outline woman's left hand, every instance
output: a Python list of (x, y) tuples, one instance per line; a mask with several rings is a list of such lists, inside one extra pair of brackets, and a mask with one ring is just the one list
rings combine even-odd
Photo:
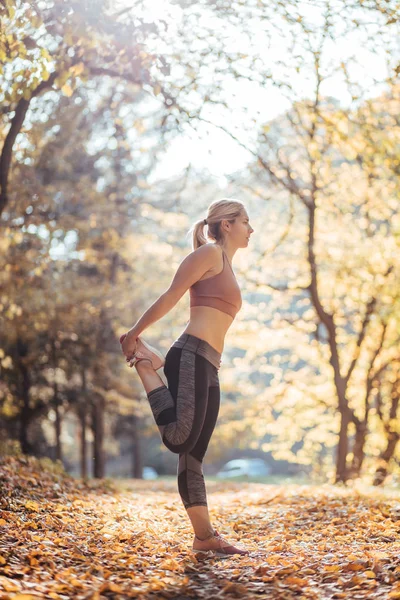
[(136, 351), (137, 345), (137, 338), (131, 336), (125, 333), (121, 335), (120, 340), (123, 352), (126, 357), (126, 361), (129, 362), (133, 358)]

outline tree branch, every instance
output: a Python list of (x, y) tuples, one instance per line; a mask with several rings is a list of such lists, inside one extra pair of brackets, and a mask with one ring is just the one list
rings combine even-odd
[(368, 303), (360, 331), (358, 337), (352, 361), (350, 365), (347, 373), (344, 379), (347, 384), (356, 365), (359, 357), (362, 343), (365, 338), (366, 330), (369, 323), (371, 317), (373, 313), (377, 302), (377, 298), (372, 298)]
[(22, 98), (19, 100), (15, 110), (15, 114), (11, 122), (11, 125), (4, 142), (0, 158), (0, 217), (8, 201), (7, 189), (13, 148), (17, 135), (19, 134), (25, 119), (26, 114), (32, 99), (46, 89), (51, 88), (58, 74), (57, 72), (52, 73), (47, 81), (42, 81), (32, 93), (29, 99)]

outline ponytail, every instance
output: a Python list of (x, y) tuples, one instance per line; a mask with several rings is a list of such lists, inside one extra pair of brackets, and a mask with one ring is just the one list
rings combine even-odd
[(192, 242), (193, 246), (193, 250), (195, 250), (201, 246), (207, 243), (207, 239), (204, 234), (204, 230), (207, 225), (205, 223), (203, 218), (201, 221), (199, 221), (194, 225), (193, 230)]

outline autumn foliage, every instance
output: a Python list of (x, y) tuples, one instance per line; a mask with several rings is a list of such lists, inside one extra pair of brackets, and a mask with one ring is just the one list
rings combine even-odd
[(376, 491), (350, 490), (338, 487), (278, 486), (208, 483), (210, 510), (214, 526), (235, 541), (239, 540), (251, 551), (249, 556), (218, 559), (203, 555), (194, 555), (191, 550), (192, 533), (173, 483), (132, 480), (122, 485), (103, 480), (86, 483), (73, 479), (54, 463), (29, 457), (2, 459), (0, 470), (0, 599), (5, 600), (61, 599), (188, 598), (280, 598), (400, 598), (399, 521), (398, 499), (386, 497)]

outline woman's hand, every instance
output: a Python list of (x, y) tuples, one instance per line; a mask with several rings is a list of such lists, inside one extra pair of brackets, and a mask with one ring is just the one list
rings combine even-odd
[(121, 347), (123, 352), (126, 357), (126, 361), (129, 362), (133, 358), (137, 348), (137, 338), (129, 333), (122, 334), (120, 338)]

